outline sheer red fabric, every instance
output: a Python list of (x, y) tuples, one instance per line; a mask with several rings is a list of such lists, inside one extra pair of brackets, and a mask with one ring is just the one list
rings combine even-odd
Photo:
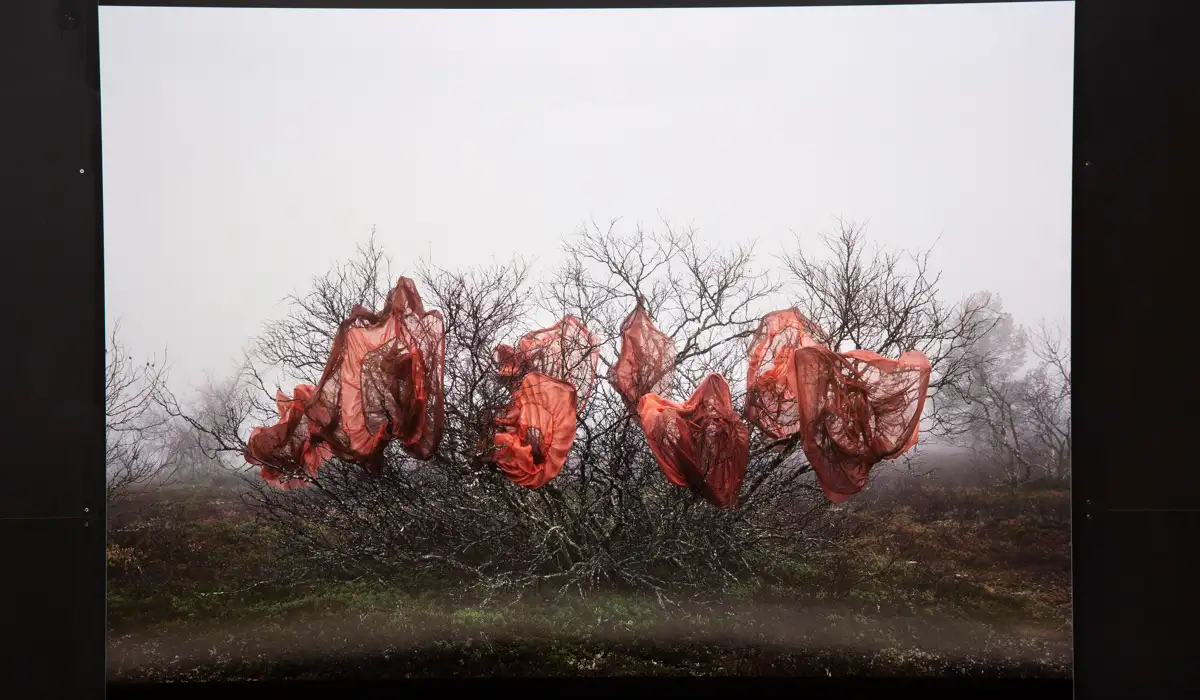
[(745, 418), (773, 439), (788, 438), (800, 430), (800, 417), (790, 375), (793, 369), (793, 354), (797, 348), (816, 344), (811, 335), (816, 327), (796, 309), (792, 308), (772, 312), (763, 317), (750, 343), (745, 410)]
[(839, 354), (819, 345), (809, 345), (794, 352), (792, 378), (801, 426), (802, 448), (828, 498), (836, 504), (864, 489), (871, 468), (881, 460), (898, 458), (916, 443), (931, 370), (928, 358), (921, 352), (906, 352), (897, 359), (889, 359), (870, 351), (860, 350)]
[(495, 437), (496, 450), (492, 453), (492, 459), (514, 483), (533, 489), (539, 488), (552, 479), (560, 472), (565, 463), (576, 433), (576, 391), (573, 385), (538, 372), (531, 372), (525, 375), (513, 396), (506, 413), (497, 421), (500, 428)]
[(639, 400), (645, 395), (652, 393), (662, 395), (668, 393), (676, 356), (673, 340), (655, 327), (640, 298), (636, 307), (623, 322), (621, 328), (621, 346), (617, 361), (609, 370), (609, 380), (620, 395), (630, 410), (636, 410)]
[(296, 488), (310, 483), (299, 473), (315, 479), (320, 466), (333, 456), (327, 444), (312, 442), (309, 423), (304, 414), (305, 402), (311, 399), (317, 388), (311, 385), (298, 385), (294, 391), (294, 398), (289, 398), (279, 390), (276, 398), (280, 419), (274, 426), (253, 428), (248, 441), (247, 462), (260, 467), (260, 476), (273, 486), (283, 489)]
[(495, 353), (500, 375), (519, 378), (531, 372), (538, 372), (553, 378), (569, 382), (575, 387), (580, 410), (584, 407), (594, 385), (598, 369), (600, 339), (574, 316), (568, 315), (551, 327), (531, 332), (520, 339), (515, 348), (505, 344), (497, 346)]
[(638, 412), (650, 448), (668, 480), (675, 485), (688, 487), (719, 508), (733, 508), (736, 504), (749, 461), (749, 435), (747, 426), (733, 409), (729, 385), (719, 374), (710, 374), (704, 379), (688, 401), (681, 404), (664, 399), (656, 394), (647, 394), (639, 401)]
[[(297, 385), (293, 398), (277, 394), (278, 423), (251, 431), (245, 457), (269, 483), (279, 488), (295, 488), (313, 480), (324, 461), (337, 457), (379, 471), (385, 444), (395, 439), (416, 459), (430, 459), (437, 450), (444, 424), (443, 378), (445, 357), (444, 321), (438, 311), (426, 311), (412, 281), (402, 276), (379, 313), (356, 305), (336, 333), (331, 353), (318, 385)], [(931, 371), (927, 356), (910, 351), (893, 360), (863, 349), (839, 354), (813, 340), (818, 330), (795, 308), (765, 315), (750, 343), (745, 417), (774, 439), (800, 434), (802, 448), (829, 500), (840, 502), (864, 489), (871, 468), (881, 460), (899, 457), (916, 444)], [(748, 427), (733, 409), (728, 382), (716, 373), (708, 376), (685, 403), (666, 400), (677, 355), (671, 338), (655, 327), (641, 300), (621, 326), (621, 349), (608, 378), (631, 411), (636, 414), (656, 459), (670, 483), (688, 487), (720, 508), (735, 507), (749, 460)], [(576, 434), (576, 411), (595, 386), (599, 340), (575, 317), (567, 316), (554, 326), (525, 335), (514, 348), (503, 344), (495, 349), (501, 375), (512, 377), (516, 386), (494, 440), (493, 460), (513, 482), (537, 489), (561, 472)]]
[(320, 383), (317, 400), (309, 405), (308, 416), (319, 428), (320, 437), (330, 443), (335, 455), (344, 460), (364, 464), (371, 472), (378, 472), (384, 447), (390, 439), (396, 439), (416, 459), (431, 459), (440, 440), (443, 425), (444, 323), (439, 311), (426, 311), (412, 280), (402, 277), (388, 296), (384, 308), (377, 313), (356, 305), (347, 320), (341, 324)]
[[(356, 305), (335, 336), (331, 352), (317, 387), (302, 400), (309, 441), (345, 461), (360, 463), (373, 473), (380, 471), (383, 451), (388, 441), (396, 438), (410, 455), (421, 460), (432, 458), (440, 441), (444, 423), (443, 385), (445, 340), (443, 319), (439, 311), (426, 311), (412, 280), (402, 277), (387, 298), (383, 311), (375, 312)], [(286, 472), (293, 465), (270, 463), (272, 467)], [(285, 442), (304, 439), (291, 430)]]

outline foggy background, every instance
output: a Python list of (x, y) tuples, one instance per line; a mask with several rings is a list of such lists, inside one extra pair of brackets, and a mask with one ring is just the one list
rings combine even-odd
[(558, 240), (585, 222), (622, 218), (622, 227), (692, 224), (714, 246), (756, 239), (760, 265), (775, 266), (770, 257), (835, 225), (834, 216), (869, 221), (868, 235), (891, 248), (920, 248), (939, 240), (931, 260), (948, 302), (980, 289), (998, 293), (1018, 323), (1069, 319), (1073, 4), (1052, 2), (963, 6), (565, 11), (331, 11), (102, 7), (100, 13), (106, 312), (109, 328), (120, 317), (122, 342), (137, 356), (168, 350), (176, 392), (228, 372), (262, 322), (283, 312), (279, 300), (354, 251), (374, 227), (401, 275), (424, 255), (445, 267), (467, 266), (520, 254), (550, 266), (559, 259)]

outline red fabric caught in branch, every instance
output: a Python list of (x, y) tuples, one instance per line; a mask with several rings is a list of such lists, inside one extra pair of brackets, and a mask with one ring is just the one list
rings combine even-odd
[(248, 441), (247, 462), (260, 467), (260, 476), (273, 486), (283, 489), (296, 488), (310, 483), (300, 473), (315, 479), (319, 467), (333, 455), (327, 444), (312, 442), (308, 419), (304, 415), (305, 402), (311, 399), (316, 390), (315, 386), (303, 384), (295, 387), (293, 399), (279, 391), (276, 398), (280, 419), (274, 426), (253, 428)]
[(749, 436), (747, 426), (733, 409), (728, 383), (721, 375), (711, 374), (704, 379), (688, 401), (680, 404), (664, 399), (656, 394), (647, 394), (640, 399), (638, 411), (646, 437), (652, 451), (668, 480), (675, 485), (688, 487), (719, 508), (735, 507), (746, 471), (749, 457)]
[(793, 359), (792, 381), (801, 426), (802, 448), (828, 498), (836, 504), (864, 489), (871, 468), (881, 460), (898, 458), (916, 443), (931, 370), (928, 358), (922, 353), (914, 351), (902, 354), (899, 359), (890, 359), (866, 350), (836, 353), (820, 345), (810, 345), (796, 350)]
[(410, 455), (419, 460), (430, 460), (436, 452), (443, 432), (445, 416), (444, 394), (445, 330), (443, 317), (439, 311), (426, 311), (414, 284), (403, 277), (394, 294), (403, 297), (403, 302), (394, 313), (399, 316), (401, 325), (408, 337), (405, 352), (394, 346), (387, 354), (378, 355), (379, 365), (374, 364), (373, 356), (365, 357), (363, 366), (364, 386), (364, 401), (368, 411), (382, 411), (393, 424), (393, 433)]
[(773, 439), (788, 438), (800, 430), (800, 417), (791, 379), (794, 352), (799, 347), (817, 344), (811, 337), (815, 329), (812, 323), (794, 308), (771, 312), (763, 317), (750, 343), (745, 410), (745, 418)]
[(500, 427), (495, 437), (496, 450), (492, 454), (492, 459), (514, 483), (533, 489), (539, 488), (556, 476), (565, 464), (576, 433), (576, 391), (573, 385), (538, 372), (526, 373), (513, 396), (506, 413), (497, 421)]
[(444, 327), (440, 312), (425, 310), (412, 280), (402, 277), (388, 296), (384, 308), (377, 313), (356, 305), (339, 329), (318, 389), (319, 400), (309, 405), (308, 416), (320, 429), (320, 436), (330, 443), (336, 457), (363, 465), (377, 474), (385, 445), (394, 438), (416, 459), (430, 459), (439, 444), (444, 420), (442, 381), (444, 370)]
[(595, 382), (599, 358), (600, 339), (574, 316), (568, 315), (553, 326), (529, 333), (520, 339), (515, 348), (505, 344), (497, 346), (495, 353), (500, 375), (519, 379), (532, 372), (537, 372), (570, 383), (575, 387), (580, 410), (584, 407)]
[[(379, 313), (356, 305), (337, 333), (319, 384), (297, 386), (293, 397), (277, 394), (278, 423), (251, 431), (245, 456), (274, 487), (294, 488), (315, 479), (321, 464), (334, 457), (379, 471), (385, 446), (394, 439), (414, 458), (430, 459), (439, 447), (444, 423), (445, 330), (441, 313), (425, 309), (412, 281), (402, 276)], [(871, 468), (881, 460), (898, 458), (916, 444), (931, 371), (926, 355), (910, 351), (893, 360), (863, 349), (840, 354), (813, 340), (820, 332), (796, 309), (785, 309), (764, 316), (750, 343), (745, 418), (775, 440), (799, 434), (802, 449), (829, 499), (838, 503), (864, 489)], [(717, 374), (709, 374), (685, 403), (667, 400), (677, 354), (672, 339), (656, 328), (640, 300), (621, 326), (621, 349), (608, 378), (631, 412), (637, 415), (656, 460), (671, 483), (689, 488), (719, 508), (735, 507), (749, 460), (749, 426), (734, 412), (728, 382)], [(494, 440), (493, 460), (516, 484), (537, 489), (562, 471), (575, 437), (577, 411), (593, 390), (599, 358), (598, 338), (570, 314), (553, 326), (526, 335), (513, 347), (502, 344), (495, 349), (500, 373), (517, 385)]]
[(609, 370), (609, 380), (631, 411), (635, 410), (641, 398), (648, 394), (664, 395), (668, 393), (676, 357), (676, 352), (673, 340), (655, 327), (640, 298), (634, 311), (623, 321), (621, 329), (621, 346), (617, 361)]
[[(342, 460), (362, 464), (374, 474), (380, 470), (383, 451), (388, 441), (397, 439), (409, 454), (421, 460), (432, 458), (440, 441), (444, 423), (443, 377), (445, 340), (443, 319), (439, 311), (426, 311), (412, 280), (402, 277), (388, 296), (383, 310), (377, 313), (356, 305), (335, 336), (331, 352), (317, 387), (303, 399), (304, 413), (308, 427), (308, 439)], [(284, 472), (294, 465), (267, 463)], [(286, 442), (302, 439), (292, 429)], [(266, 462), (257, 452), (252, 456)]]

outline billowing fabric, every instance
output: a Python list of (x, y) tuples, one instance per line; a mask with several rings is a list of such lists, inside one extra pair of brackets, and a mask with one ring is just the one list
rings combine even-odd
[(363, 464), (372, 472), (379, 472), (384, 446), (394, 438), (416, 459), (429, 459), (435, 453), (444, 422), (443, 376), (444, 372), (444, 323), (439, 311), (426, 312), (412, 280), (402, 277), (389, 295), (383, 310), (377, 313), (356, 305), (347, 320), (341, 324), (318, 389), (319, 400), (309, 405), (307, 415), (319, 428), (319, 435), (331, 444), (334, 454), (345, 461)]
[[(444, 423), (443, 385), (445, 342), (443, 319), (439, 311), (426, 311), (411, 279), (401, 277), (379, 313), (356, 305), (335, 336), (330, 355), (317, 386), (302, 399), (309, 440), (344, 461), (362, 464), (373, 473), (380, 471), (384, 447), (391, 440), (397, 440), (412, 457), (425, 460), (433, 456), (440, 441)], [(259, 451), (246, 455), (284, 473), (296, 465), (270, 462)], [(282, 441), (290, 443), (304, 438), (293, 431)]]
[(796, 396), (803, 450), (828, 498), (837, 504), (864, 489), (871, 468), (881, 460), (898, 458), (916, 444), (921, 416), (930, 378), (930, 362), (923, 353), (913, 351), (902, 354), (899, 359), (888, 359), (866, 349), (837, 354), (818, 344), (796, 349), (793, 359), (793, 391)]
[[(430, 459), (437, 450), (444, 424), (445, 330), (440, 312), (426, 311), (412, 281), (402, 276), (379, 313), (355, 306), (336, 334), (330, 356), (317, 386), (297, 385), (293, 397), (277, 394), (278, 423), (251, 431), (245, 456), (274, 487), (292, 489), (314, 480), (322, 464), (333, 457), (379, 471), (385, 446), (394, 439), (414, 458)], [(819, 331), (795, 308), (766, 314), (750, 343), (745, 418), (774, 440), (799, 435), (801, 447), (829, 500), (840, 502), (864, 489), (872, 467), (882, 460), (897, 458), (915, 445), (931, 373), (929, 358), (915, 350), (892, 360), (862, 349), (840, 354), (816, 342)], [(717, 374), (708, 375), (687, 401), (679, 404), (667, 398), (677, 355), (671, 338), (656, 328), (640, 300), (621, 327), (621, 349), (608, 378), (643, 429), (656, 460), (671, 483), (687, 487), (722, 509), (736, 506), (749, 459), (749, 427), (734, 410), (727, 380)], [(500, 374), (512, 378), (513, 392), (494, 439), (493, 460), (515, 484), (537, 489), (561, 472), (574, 441), (578, 406), (593, 389), (599, 357), (598, 340), (578, 319), (567, 315), (557, 325), (525, 335), (514, 348), (503, 344), (495, 349)]]
[(503, 344), (497, 346), (495, 353), (500, 375), (519, 379), (531, 372), (537, 372), (570, 383), (575, 387), (580, 409), (584, 408), (595, 382), (598, 367), (600, 339), (575, 317), (568, 315), (551, 327), (531, 332), (520, 339), (515, 347)]
[(273, 486), (283, 489), (290, 489), (306, 485), (309, 481), (300, 474), (316, 479), (319, 467), (333, 455), (327, 444), (312, 441), (309, 422), (304, 413), (305, 402), (315, 394), (316, 386), (302, 384), (295, 387), (293, 399), (278, 391), (276, 399), (280, 420), (274, 426), (253, 428), (248, 441), (247, 462), (260, 467), (260, 476)]
[(747, 426), (733, 408), (728, 382), (720, 375), (710, 374), (704, 379), (688, 401), (681, 404), (664, 399), (656, 394), (647, 394), (641, 398), (637, 410), (650, 448), (667, 479), (673, 484), (689, 488), (719, 508), (731, 508), (736, 506), (740, 489), (745, 476), (749, 457), (749, 435)]
[(789, 438), (800, 430), (800, 418), (791, 375), (793, 368), (793, 354), (797, 348), (816, 344), (811, 335), (815, 327), (795, 308), (771, 312), (763, 317), (749, 345), (749, 363), (746, 387), (745, 418), (773, 439)]
[(495, 450), (492, 454), (492, 459), (514, 483), (533, 489), (539, 488), (558, 475), (565, 463), (576, 433), (576, 391), (573, 385), (538, 372), (531, 372), (524, 376), (505, 413), (498, 421), (499, 429), (495, 437)]
[(630, 410), (635, 410), (641, 398), (650, 393), (662, 395), (668, 393), (676, 356), (676, 350), (672, 339), (655, 327), (640, 298), (634, 310), (624, 321), (621, 328), (621, 346), (617, 361), (609, 370), (609, 380)]

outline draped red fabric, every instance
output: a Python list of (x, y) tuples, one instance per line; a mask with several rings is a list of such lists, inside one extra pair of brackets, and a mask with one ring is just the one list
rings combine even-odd
[(745, 476), (749, 457), (749, 435), (747, 426), (733, 408), (728, 382), (718, 374), (710, 374), (704, 379), (690, 398), (682, 404), (669, 401), (655, 394), (647, 394), (640, 399), (638, 413), (651, 450), (667, 478), (672, 484), (688, 487), (719, 508), (731, 508), (736, 506), (740, 488)]
[[(425, 460), (433, 456), (440, 441), (444, 423), (443, 383), (445, 344), (443, 319), (439, 311), (426, 311), (413, 281), (402, 276), (378, 313), (357, 305), (340, 325), (320, 381), (301, 401), (311, 443), (345, 461), (360, 463), (375, 474), (380, 470), (383, 451), (388, 441), (396, 439), (412, 457)], [(293, 467), (251, 447), (246, 457), (286, 473)], [(291, 428), (285, 443), (301, 439)]]
[(817, 344), (811, 337), (816, 327), (794, 307), (772, 312), (763, 317), (750, 342), (745, 411), (745, 418), (773, 439), (788, 438), (800, 430), (800, 417), (791, 379), (794, 352), (799, 347)]
[(662, 395), (668, 392), (676, 355), (673, 340), (655, 327), (640, 298), (636, 307), (623, 322), (621, 328), (621, 346), (617, 361), (609, 370), (609, 380), (620, 395), (630, 410), (635, 410), (642, 396), (652, 393)]
[(293, 399), (279, 391), (276, 398), (280, 419), (274, 426), (254, 428), (248, 440), (247, 462), (260, 467), (260, 476), (273, 486), (283, 489), (297, 488), (310, 482), (301, 476), (288, 476), (302, 474), (315, 479), (319, 467), (333, 455), (327, 444), (311, 442), (311, 432), (308, 421), (304, 414), (305, 402), (313, 396), (317, 387), (304, 384), (295, 387)]
[(841, 502), (864, 489), (871, 468), (883, 459), (895, 459), (916, 444), (931, 369), (928, 357), (917, 351), (903, 353), (899, 359), (889, 359), (867, 350), (836, 353), (820, 345), (810, 345), (794, 351), (792, 379), (801, 426), (802, 448), (828, 498), (834, 502)]
[(505, 413), (498, 421), (500, 429), (495, 436), (496, 449), (492, 454), (492, 459), (514, 483), (533, 489), (539, 488), (552, 479), (560, 472), (565, 463), (576, 433), (576, 390), (572, 384), (538, 372), (530, 372), (524, 376)]
[[(402, 276), (378, 313), (356, 305), (338, 330), (319, 384), (296, 386), (293, 397), (277, 394), (278, 422), (251, 431), (245, 457), (271, 485), (287, 490), (311, 482), (324, 462), (334, 457), (379, 471), (385, 446), (394, 439), (414, 458), (431, 459), (440, 443), (445, 417), (444, 398), (445, 328), (440, 312), (426, 310), (412, 281)], [(750, 343), (745, 418), (774, 439), (800, 435), (802, 449), (829, 499), (838, 503), (864, 489), (871, 468), (881, 460), (897, 458), (915, 445), (932, 370), (927, 356), (913, 350), (894, 360), (863, 349), (839, 354), (814, 340), (820, 331), (794, 307), (764, 315)], [(655, 327), (641, 299), (621, 326), (621, 349), (608, 378), (641, 425), (654, 456), (670, 483), (688, 487), (722, 509), (736, 506), (749, 459), (748, 426), (734, 410), (727, 380), (714, 373), (706, 377), (688, 400), (680, 404), (667, 399), (676, 357), (673, 339)], [(513, 482), (537, 489), (562, 471), (575, 437), (577, 410), (593, 389), (599, 360), (598, 337), (570, 314), (553, 326), (527, 334), (515, 346), (496, 347), (499, 371), (516, 385), (505, 414), (499, 419), (492, 459)]]
[(505, 344), (497, 346), (495, 353), (500, 375), (519, 378), (531, 372), (538, 372), (574, 385), (580, 410), (584, 407), (596, 380), (599, 357), (600, 339), (573, 315), (567, 315), (553, 326), (529, 333), (520, 339), (515, 348)]

